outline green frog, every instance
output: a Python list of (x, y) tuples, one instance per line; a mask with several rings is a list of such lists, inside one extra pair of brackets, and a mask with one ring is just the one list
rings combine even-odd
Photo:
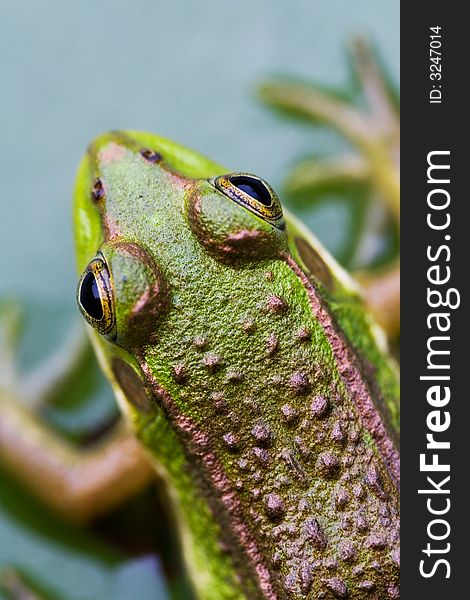
[(274, 189), (259, 176), (230, 171), (194, 152), (155, 135), (125, 130), (102, 135), (92, 143), (79, 168), (74, 204), (74, 223), (79, 280), (76, 298), (102, 369), (110, 381), (127, 426), (120, 427), (111, 440), (83, 457), (49, 432), (26, 411), (4, 397), (0, 403), (0, 455), (45, 501), (73, 517), (87, 519), (137, 491), (155, 470), (165, 485), (186, 566), (197, 597), (203, 600), (262, 599), (399, 598), (399, 482), (397, 370), (387, 351), (383, 335), (365, 308), (358, 287), (296, 217), (284, 210)]

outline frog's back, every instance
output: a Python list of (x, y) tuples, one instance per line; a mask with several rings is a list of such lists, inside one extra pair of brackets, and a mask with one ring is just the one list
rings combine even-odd
[[(398, 598), (399, 498), (394, 369), (378, 344), (357, 294), (311, 237), (292, 219), (282, 223), (277, 212), (263, 219), (238, 204), (235, 208), (221, 191), (231, 184), (230, 179), (205, 181), (224, 173), (218, 165), (167, 146), (160, 138), (132, 133), (133, 145), (149, 147), (160, 157), (153, 163), (132, 149), (116, 161), (102, 159), (101, 174), (106, 187), (106, 212), (101, 208), (103, 251), (129, 253), (134, 261), (142, 252), (158, 277), (159, 303), (152, 304), (154, 329), (148, 339), (118, 340), (117, 355), (127, 352), (181, 445), (195, 485), (219, 526), (219, 537), (241, 579), (247, 580), (247, 597), (282, 598)], [(138, 412), (134, 417), (139, 436), (159, 460), (163, 460), (158, 421)], [(131, 173), (112, 188), (113, 171)], [(122, 359), (114, 360), (115, 376), (119, 382)], [(84, 253), (81, 268), (91, 257), (90, 249)], [(130, 197), (134, 206), (131, 215), (126, 209)]]

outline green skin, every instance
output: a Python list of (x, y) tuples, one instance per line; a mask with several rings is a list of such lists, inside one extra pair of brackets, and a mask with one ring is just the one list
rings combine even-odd
[(74, 210), (77, 263), (83, 281), (91, 265), (105, 265), (105, 275), (96, 278), (105, 316), (95, 321), (81, 304), (102, 367), (113, 386), (121, 408), (166, 483), (181, 537), (184, 557), (198, 598), (219, 600), (242, 598), (398, 598), (399, 506), (397, 437), (398, 421), (396, 371), (353, 283), (308, 231), (289, 214), (274, 223), (215, 188), (211, 179), (227, 172), (224, 168), (185, 148), (157, 136), (137, 132), (107, 133), (94, 141), (79, 169)]

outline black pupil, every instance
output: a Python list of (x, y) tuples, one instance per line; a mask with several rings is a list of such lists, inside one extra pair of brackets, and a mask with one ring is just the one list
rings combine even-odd
[(229, 178), (232, 184), (242, 191), (248, 194), (253, 198), (265, 206), (269, 207), (272, 202), (271, 194), (265, 185), (259, 180), (248, 176), (236, 175)]
[(80, 302), (85, 311), (87, 312), (90, 317), (96, 320), (101, 320), (103, 317), (103, 310), (98, 287), (94, 274), (92, 272), (88, 272), (84, 278), (80, 290)]

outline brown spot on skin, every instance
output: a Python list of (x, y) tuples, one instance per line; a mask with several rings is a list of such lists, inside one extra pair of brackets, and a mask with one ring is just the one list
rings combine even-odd
[(333, 425), (331, 433), (331, 439), (339, 445), (342, 445), (345, 441), (346, 438), (344, 434), (343, 427), (341, 421), (336, 421)]
[(313, 517), (306, 520), (303, 529), (304, 534), (312, 544), (314, 546), (319, 549), (323, 549), (327, 547), (327, 542), (326, 537), (324, 533), (317, 520)]
[(195, 347), (200, 350), (201, 350), (207, 347), (208, 343), (208, 339), (202, 336), (196, 336), (193, 340), (192, 342), (194, 346)]
[(304, 561), (301, 566), (300, 571), (300, 576), (301, 590), (304, 595), (308, 593), (312, 587), (313, 581), (313, 574), (311, 566), (308, 562)]
[(266, 465), (269, 461), (269, 454), (267, 450), (263, 448), (257, 447), (253, 448), (253, 453), (259, 464)]
[(292, 425), (296, 421), (298, 417), (298, 413), (294, 407), (293, 407), (289, 404), (284, 404), (281, 408), (282, 418), (283, 416), (283, 421), (288, 425)]
[(288, 382), (289, 386), (295, 395), (302, 396), (307, 394), (311, 389), (311, 385), (307, 375), (299, 371), (297, 371), (291, 375)]
[(354, 484), (352, 490), (355, 497), (359, 500), (361, 500), (365, 498), (366, 494), (366, 492), (364, 488), (361, 484)]
[(282, 384), (282, 377), (279, 375), (274, 375), (270, 378), (266, 379), (266, 385), (279, 386)]
[(366, 591), (371, 591), (375, 588), (375, 584), (374, 582), (369, 580), (367, 580), (360, 582), (358, 585), (359, 588)]
[(380, 507), (379, 512), (380, 516), (384, 518), (388, 518), (390, 516), (389, 511), (386, 505), (384, 505)]
[(294, 438), (294, 441), (302, 457), (303, 458), (307, 460), (310, 456), (310, 451), (305, 442), (303, 439), (298, 436)]
[(352, 428), (349, 434), (349, 438), (352, 443), (356, 443), (359, 440), (360, 434), (359, 430), (356, 428)]
[[(312, 427), (312, 423), (310, 419), (306, 418), (307, 419), (303, 419), (300, 425), (300, 429), (307, 432), (310, 432)], [(324, 438), (324, 433), (320, 432), (318, 429), (317, 436), (319, 438), (323, 436)]]
[(243, 458), (238, 461), (238, 467), (243, 471), (247, 471), (249, 468), (249, 463), (247, 459)]
[(375, 494), (379, 499), (386, 500), (388, 496), (383, 487), (382, 481), (380, 475), (376, 470), (375, 466), (371, 465), (367, 471), (366, 475), (365, 480), (368, 486)]
[(243, 331), (248, 335), (249, 335), (253, 334), (256, 330), (256, 325), (254, 321), (250, 320), (246, 320), (243, 324)]
[(239, 450), (239, 439), (236, 435), (231, 432), (228, 433), (224, 435), (223, 434), (223, 439), (227, 447), (231, 452), (235, 452)]
[(226, 381), (229, 383), (240, 383), (243, 379), (243, 375), (244, 374), (239, 371), (229, 371), (226, 377)]
[(282, 487), (287, 487), (291, 485), (292, 481), (287, 476), (283, 475), (280, 476), (275, 479), (275, 487), (279, 488)]
[(317, 395), (312, 401), (310, 408), (310, 412), (313, 417), (320, 418), (324, 417), (327, 413), (329, 408), (329, 403), (326, 397), (322, 395)]
[(335, 494), (335, 504), (338, 509), (342, 509), (346, 506), (349, 501), (349, 495), (347, 491), (344, 487), (338, 487)]
[(267, 495), (264, 499), (265, 509), (267, 515), (270, 520), (274, 522), (279, 521), (284, 517), (285, 511), (284, 505), (279, 495), (272, 493)]
[(188, 374), (187, 369), (185, 365), (181, 363), (177, 364), (172, 367), (172, 372), (173, 378), (176, 382), (180, 384), (184, 384), (187, 380), (188, 378)]
[(220, 392), (214, 392), (211, 394), (211, 398), (214, 406), (215, 411), (219, 414), (222, 414), (226, 412), (228, 407), (225, 399), (223, 394)]
[(355, 546), (351, 542), (347, 541), (339, 544), (338, 549), (338, 555), (340, 559), (344, 562), (348, 563), (356, 561), (357, 556), (357, 552)]
[(330, 570), (336, 570), (338, 567), (338, 563), (336, 559), (332, 557), (328, 557), (324, 559), (323, 564), (325, 567), (326, 568)]
[(249, 409), (252, 414), (259, 414), (260, 412), (260, 407), (258, 403), (254, 398), (248, 397), (243, 400), (244, 405)]
[(282, 556), (280, 552), (279, 551), (275, 551), (272, 557), (272, 563), (274, 567), (274, 568), (278, 568), (281, 562), (282, 558)]
[(207, 370), (211, 372), (215, 372), (220, 369), (222, 362), (220, 357), (216, 355), (208, 355), (203, 358), (203, 363)]
[(285, 313), (288, 309), (288, 304), (284, 299), (280, 297), (275, 295), (271, 295), (268, 300), (267, 306), (269, 311), (276, 315), (281, 315)]
[(304, 343), (310, 341), (311, 337), (311, 333), (310, 329), (306, 328), (302, 328), (296, 333), (296, 338), (300, 343)]
[(295, 572), (296, 571), (290, 571), (288, 575), (286, 576), (284, 584), (285, 588), (291, 592), (293, 592), (295, 589), (297, 582), (297, 576)]
[(234, 426), (238, 426), (240, 425), (241, 417), (239, 413), (231, 411), (231, 412), (228, 413), (228, 418), (229, 422), (233, 424)]
[(319, 454), (317, 461), (317, 467), (324, 477), (329, 478), (334, 478), (338, 477), (340, 468), (340, 463), (337, 457), (330, 452), (326, 451)]
[(341, 579), (335, 578), (331, 578), (323, 581), (328, 590), (332, 592), (336, 599), (337, 598), (342, 599), (347, 597), (347, 587), (345, 583)]
[(272, 433), (269, 427), (265, 423), (261, 422), (255, 424), (252, 429), (251, 434), (258, 444), (265, 447), (270, 445), (272, 441)]
[(273, 272), (270, 271), (265, 273), (265, 277), (266, 281), (270, 281), (269, 282), (273, 281), (274, 277)]
[(287, 523), (286, 528), (287, 533), (293, 538), (294, 537), (298, 535), (298, 530), (295, 524), (293, 523)]
[(369, 525), (367, 519), (362, 515), (358, 515), (356, 518), (356, 526), (358, 530), (364, 532), (368, 530), (369, 529)]
[(279, 345), (279, 340), (275, 333), (271, 333), (268, 338), (266, 342), (266, 350), (268, 355), (271, 356), (275, 354), (278, 349)]
[(384, 535), (376, 534), (372, 534), (367, 540), (366, 542), (366, 546), (373, 549), (378, 550), (382, 550), (386, 548), (388, 544), (386, 539)]

